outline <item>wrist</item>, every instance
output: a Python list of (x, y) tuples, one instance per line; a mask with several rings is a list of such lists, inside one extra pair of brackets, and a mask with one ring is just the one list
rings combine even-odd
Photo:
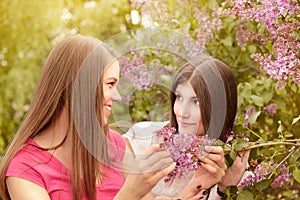
[(136, 191), (129, 191), (131, 190), (124, 187), (122, 187), (116, 195), (113, 200), (123, 200), (128, 199), (129, 195), (130, 197), (130, 199), (135, 200), (139, 200), (143, 197), (141, 196), (140, 196), (136, 193), (134, 192)]
[(224, 192), (227, 186), (223, 185), (222, 183), (218, 183), (217, 186), (218, 190), (222, 192)]
[(217, 188), (217, 193), (221, 200), (222, 199), (226, 199), (226, 194), (224, 192), (225, 189), (221, 191), (219, 188), (219, 185)]

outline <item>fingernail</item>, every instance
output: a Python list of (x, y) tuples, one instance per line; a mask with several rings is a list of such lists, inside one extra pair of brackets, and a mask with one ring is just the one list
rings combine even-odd
[(202, 194), (205, 195), (207, 194), (207, 190), (205, 190), (205, 192), (204, 190)]
[(205, 150), (208, 151), (210, 151), (211, 150), (211, 146), (205, 146)]
[(197, 189), (200, 189), (201, 187), (201, 185), (199, 185), (198, 184)]

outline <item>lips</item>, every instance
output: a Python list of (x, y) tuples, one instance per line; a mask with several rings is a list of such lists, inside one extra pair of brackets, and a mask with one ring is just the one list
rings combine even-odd
[(112, 107), (111, 105), (106, 105), (104, 106), (107, 110), (111, 111)]

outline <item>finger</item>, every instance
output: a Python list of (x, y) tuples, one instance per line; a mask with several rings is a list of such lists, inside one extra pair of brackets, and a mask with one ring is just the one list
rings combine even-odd
[(176, 200), (176, 198), (172, 198), (161, 196), (159, 196), (154, 199), (156, 200)]
[(222, 155), (218, 154), (216, 154), (208, 153), (205, 157), (215, 162), (217, 162), (222, 161), (223, 157)]
[(175, 168), (176, 164), (174, 161), (173, 163), (164, 169), (158, 172), (153, 176), (153, 180), (155, 183), (155, 184), (161, 179), (168, 174)]
[(213, 153), (222, 155), (223, 156), (224, 155), (224, 151), (222, 147), (218, 146), (205, 146), (205, 151), (209, 153)]
[(209, 194), (207, 190), (200, 190), (197, 194), (190, 198), (187, 199), (190, 200), (196, 200), (203, 199), (207, 199), (208, 195)]
[(214, 154), (210, 153), (205, 156), (203, 156), (199, 158), (203, 163), (208, 164), (215, 166), (215, 168), (221, 168), (225, 170), (227, 169), (227, 167), (224, 161), (224, 157), (223, 156), (219, 154)]
[(244, 163), (248, 161), (250, 155), (250, 151), (245, 151), (247, 152), (243, 152), (242, 159), (243, 164)]
[(139, 159), (144, 160), (142, 159), (147, 159), (149, 157), (154, 153), (162, 150), (159, 145), (160, 144), (154, 144), (156, 145), (152, 145), (148, 148), (142, 153), (139, 155)]
[(157, 170), (161, 170), (167, 167), (173, 163), (173, 159), (171, 157), (168, 157), (164, 158), (157, 160), (159, 161), (149, 162), (147, 166), (149, 166), (147, 170), (150, 172), (157, 171)]
[(212, 160), (208, 159), (210, 158), (205, 157), (204, 159), (201, 159), (202, 163), (201, 161), (201, 166), (205, 169), (210, 173), (215, 174), (217, 174), (217, 171), (220, 175), (224, 176), (225, 175), (225, 171), (227, 168), (226, 164), (225, 164), (223, 159), (222, 161), (217, 163)]

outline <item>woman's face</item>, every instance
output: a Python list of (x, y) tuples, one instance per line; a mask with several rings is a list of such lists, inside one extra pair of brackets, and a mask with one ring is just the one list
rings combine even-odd
[(180, 133), (192, 134), (203, 135), (204, 131), (198, 99), (193, 89), (193, 88), (189, 82), (184, 82), (181, 84), (179, 84), (175, 91), (176, 99), (173, 106), (174, 112), (176, 116), (178, 127)]
[(104, 123), (106, 124), (108, 123), (108, 119), (111, 113), (112, 105), (114, 101), (119, 101), (122, 99), (121, 98), (116, 88), (119, 81), (119, 77), (120, 71), (119, 63), (117, 61), (113, 63), (104, 70), (103, 77), (103, 85), (104, 99), (103, 103), (104, 117)]

